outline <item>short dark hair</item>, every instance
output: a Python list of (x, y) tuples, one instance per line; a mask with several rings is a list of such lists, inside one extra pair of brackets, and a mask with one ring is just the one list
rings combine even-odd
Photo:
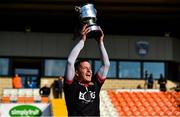
[(80, 64), (80, 63), (85, 62), (89, 62), (89, 60), (87, 59), (78, 59), (75, 64), (75, 70), (77, 70), (79, 68)]

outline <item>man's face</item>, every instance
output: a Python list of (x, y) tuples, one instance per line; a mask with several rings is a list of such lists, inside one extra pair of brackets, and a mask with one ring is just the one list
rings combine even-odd
[(92, 78), (92, 74), (91, 65), (90, 66), (89, 62), (85, 61), (83, 62), (81, 62), (78, 70), (77, 71), (77, 75), (80, 80), (84, 82), (90, 82)]

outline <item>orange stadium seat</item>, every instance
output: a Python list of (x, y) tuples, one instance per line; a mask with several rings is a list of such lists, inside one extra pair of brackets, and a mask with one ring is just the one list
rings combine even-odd
[(121, 91), (117, 92), (109, 91), (108, 93), (111, 100), (113, 104), (120, 116), (180, 116), (180, 112), (179, 107), (176, 106), (179, 104), (180, 104), (178, 98), (179, 100), (179, 95), (180, 93), (168, 92), (131, 92), (124, 91), (126, 92)]
[(149, 116), (149, 113), (145, 110), (140, 112), (141, 114), (141, 116)]
[(17, 97), (17, 103), (25, 103), (26, 97)]
[(3, 96), (2, 99), (2, 103), (10, 103), (10, 97), (6, 96)]
[(26, 97), (25, 102), (28, 103), (34, 103), (34, 97)]
[(41, 97), (41, 103), (48, 103), (49, 102), (49, 98), (47, 97)]

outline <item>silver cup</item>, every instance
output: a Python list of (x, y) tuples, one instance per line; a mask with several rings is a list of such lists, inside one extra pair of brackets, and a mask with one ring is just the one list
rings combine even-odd
[(88, 38), (96, 38), (101, 36), (102, 34), (100, 30), (98, 25), (96, 23), (97, 19), (96, 14), (97, 12), (95, 8), (94, 9), (94, 5), (89, 3), (90, 4), (86, 4), (81, 7), (79, 6), (75, 6), (76, 13), (77, 11), (79, 14), (80, 19), (82, 24), (84, 25), (87, 24), (87, 29), (88, 27), (90, 31), (87, 35)]

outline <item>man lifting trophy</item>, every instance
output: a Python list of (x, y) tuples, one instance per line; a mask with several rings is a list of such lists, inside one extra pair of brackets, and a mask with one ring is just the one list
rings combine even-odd
[(93, 38), (100, 37), (102, 35), (98, 25), (96, 23), (97, 20), (96, 15), (97, 12), (96, 9), (95, 9), (93, 4), (89, 3), (82, 6), (83, 7), (75, 6), (76, 13), (77, 11), (79, 14), (80, 19), (82, 24), (84, 25), (88, 25), (87, 26), (90, 31), (87, 35), (88, 38)]

